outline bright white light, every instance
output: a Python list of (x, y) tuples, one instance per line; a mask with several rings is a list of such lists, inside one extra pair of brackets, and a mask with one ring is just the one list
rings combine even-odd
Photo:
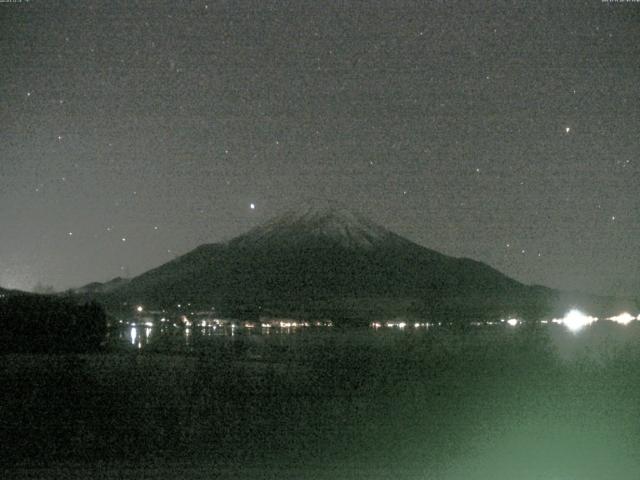
[(569, 330), (573, 331), (577, 331), (590, 324), (598, 319), (594, 317), (588, 316), (577, 310), (573, 309), (574, 310), (569, 311), (562, 320), (562, 322)]
[(406, 323), (404, 322), (399, 322), (397, 326), (401, 329), (405, 328), (406, 327)]
[(516, 326), (519, 324), (519, 320), (514, 318), (509, 318), (511, 319), (506, 320), (506, 323), (511, 326)]
[(137, 312), (141, 312), (143, 311), (143, 307), (141, 306), (137, 306), (136, 308)]
[(250, 209), (254, 210), (255, 208), (255, 204), (253, 203), (250, 204)]
[(131, 342), (134, 346), (135, 345), (137, 336), (137, 330), (135, 327), (131, 327), (130, 334)]
[(635, 320), (635, 317), (626, 312), (623, 313), (609, 318), (607, 319), (613, 321), (622, 325), (626, 325), (632, 321)]

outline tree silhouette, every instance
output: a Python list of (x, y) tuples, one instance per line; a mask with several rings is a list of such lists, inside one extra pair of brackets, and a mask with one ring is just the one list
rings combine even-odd
[(106, 337), (106, 315), (104, 309), (94, 302), (86, 304), (78, 304), (69, 299), (64, 299), (41, 295), (15, 295), (0, 300), (0, 352), (85, 352), (99, 350)]

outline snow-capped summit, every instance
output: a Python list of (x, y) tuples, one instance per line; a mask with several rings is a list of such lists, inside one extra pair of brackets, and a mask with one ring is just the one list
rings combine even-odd
[(328, 201), (323, 201), (311, 204), (304, 204), (300, 207), (278, 216), (267, 222), (232, 240), (230, 244), (238, 246), (259, 245), (278, 245), (286, 246), (307, 244), (311, 241), (315, 243), (320, 242), (350, 248), (371, 248), (391, 243), (395, 244), (407, 241), (379, 225), (337, 203)]

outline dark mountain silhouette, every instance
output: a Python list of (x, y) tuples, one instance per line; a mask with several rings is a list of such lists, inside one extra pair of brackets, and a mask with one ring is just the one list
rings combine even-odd
[(0, 287), (0, 296), (5, 297), (17, 295), (29, 295), (32, 293), (20, 290), (12, 289), (8, 289)]
[(81, 295), (91, 294), (108, 293), (128, 283), (130, 279), (119, 277), (113, 279), (106, 282), (93, 282), (78, 288), (72, 289), (70, 293)]
[(354, 321), (402, 315), (437, 320), (480, 320), (515, 315), (525, 318), (538, 318), (546, 315), (561, 314), (577, 300), (600, 307), (609, 300), (585, 296), (572, 296), (543, 287), (525, 285), (480, 262), (465, 258), (450, 257), (411, 242), (353, 212), (328, 204), (321, 207), (307, 207), (284, 214), (225, 243), (203, 245), (98, 297), (111, 309), (128, 308), (139, 303), (158, 308), (171, 308), (179, 304), (190, 304), (192, 309), (212, 308), (224, 315), (243, 317), (277, 315)]

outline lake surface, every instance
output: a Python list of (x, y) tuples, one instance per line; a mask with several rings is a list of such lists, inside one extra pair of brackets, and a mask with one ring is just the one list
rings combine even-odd
[(463, 331), (445, 327), (377, 327), (345, 330), (315, 326), (263, 331), (259, 329), (186, 327), (122, 325), (113, 338), (117, 345), (108, 353), (89, 355), (4, 355), (0, 367), (0, 457), (13, 465), (2, 478), (80, 478), (89, 471), (107, 478), (293, 478), (505, 479), (636, 479), (640, 466), (640, 325), (635, 321), (625, 325), (597, 321), (574, 331), (563, 325), (482, 325)]

